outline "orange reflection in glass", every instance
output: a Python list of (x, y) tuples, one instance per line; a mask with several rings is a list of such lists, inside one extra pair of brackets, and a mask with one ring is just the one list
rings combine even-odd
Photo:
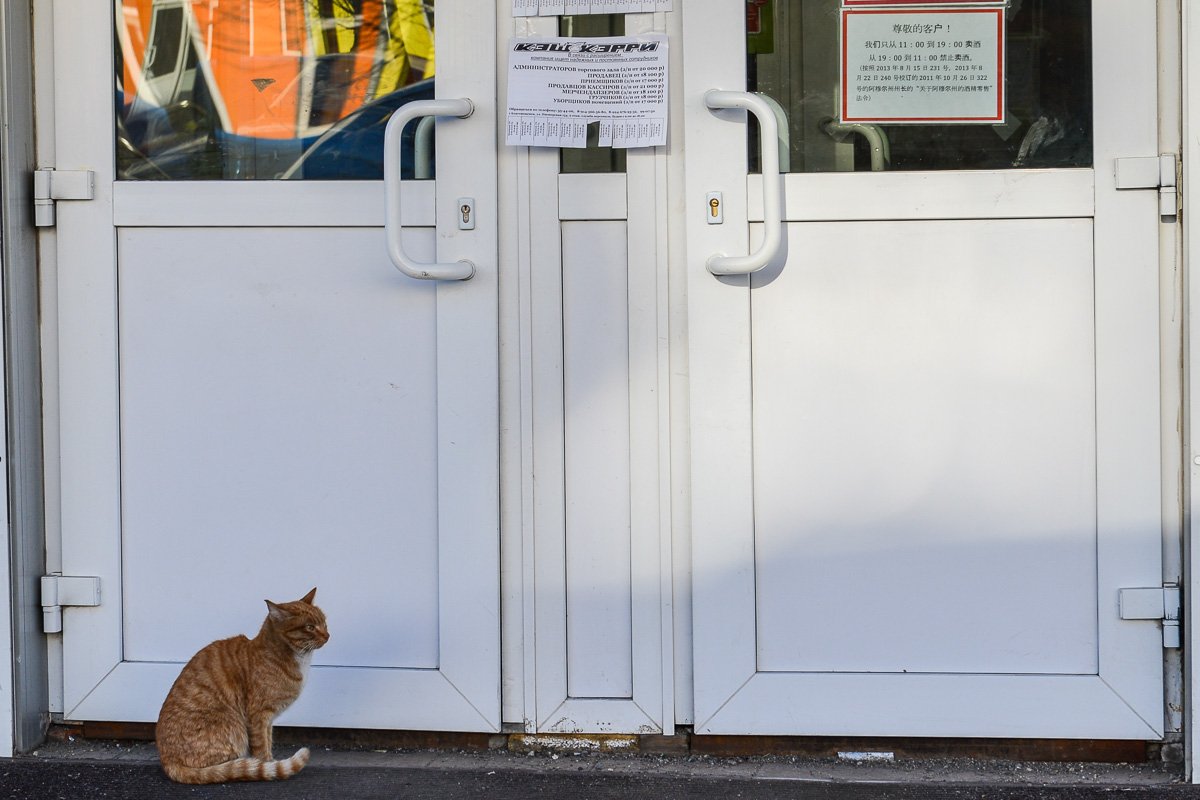
[(211, 110), (215, 126), (228, 134), (264, 139), (296, 139), (315, 135), (374, 99), (434, 75), (433, 0), (122, 0), (118, 0), (117, 38), (119, 43), (124, 107), (140, 104), (169, 110), (182, 104), (200, 104)]

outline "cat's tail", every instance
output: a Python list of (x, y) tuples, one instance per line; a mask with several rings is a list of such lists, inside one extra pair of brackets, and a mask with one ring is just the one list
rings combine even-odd
[(210, 784), (231, 781), (261, 781), (284, 780), (299, 772), (309, 762), (310, 752), (307, 747), (302, 747), (294, 755), (287, 759), (266, 761), (255, 758), (241, 758), (206, 767), (196, 768), (172, 764), (162, 765), (168, 777), (177, 782), (189, 784)]

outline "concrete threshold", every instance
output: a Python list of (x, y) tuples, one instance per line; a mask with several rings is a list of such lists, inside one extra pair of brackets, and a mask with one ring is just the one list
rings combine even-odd
[[(583, 738), (577, 748), (529, 749), (523, 752), (500, 749), (483, 750), (351, 749), (317, 746), (281, 738), (276, 741), (276, 755), (286, 756), (302, 745), (310, 746), (312, 756), (308, 770), (369, 771), (387, 770), (430, 771), (466, 775), (511, 774), (621, 776), (785, 784), (889, 784), (1012, 787), (1100, 787), (1128, 789), (1177, 786), (1182, 782), (1177, 768), (1158, 762), (1128, 763), (1070, 763), (961, 758), (858, 758), (847, 753), (844, 757), (758, 756), (733, 758), (691, 754), (683, 756), (623, 752), (617, 747), (600, 750)], [(62, 741), (51, 741), (19, 760), (44, 763), (99, 763), (158, 766), (157, 754), (152, 742), (99, 740), (68, 737)]]

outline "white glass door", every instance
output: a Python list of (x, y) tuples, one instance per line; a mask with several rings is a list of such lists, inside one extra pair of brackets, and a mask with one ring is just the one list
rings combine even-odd
[[(1135, 2), (1038, 2), (916, 9), (834, 1), (740, 5), (698, 0), (683, 7), (689, 322), (692, 413), (696, 732), (708, 733), (1160, 738), (1163, 728), (1162, 644), (1157, 623), (1119, 618), (1119, 590), (1160, 585), (1157, 195), (1114, 188), (1115, 158), (1156, 155), (1155, 17)], [(991, 106), (981, 111), (973, 88), (951, 103), (893, 101), (931, 86), (956, 92), (954, 65), (992, 76)], [(888, 91), (875, 91), (865, 75), (880, 76)]]
[[(315, 586), (330, 622), (331, 642), (316, 655), (309, 687), (281, 722), (294, 725), (465, 730), (499, 729), (499, 596), (494, 18), (462, 2), (387, 0), (209, 2), (205, 0), (121, 0), (60, 8), (55, 24), (56, 91), (57, 167), (93, 171), (96, 199), (60, 206), (57, 226), (63, 573), (100, 577), (101, 606), (66, 610), (64, 622), (64, 716), (68, 719), (153, 720), (172, 680), (192, 653), (215, 638), (255, 632), (265, 612), (262, 599), (291, 600)], [(393, 114), (415, 117), (399, 135), (385, 135)]]

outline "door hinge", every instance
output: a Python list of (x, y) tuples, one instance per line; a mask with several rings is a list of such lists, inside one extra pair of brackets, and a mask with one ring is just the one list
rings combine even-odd
[(64, 606), (100, 606), (100, 578), (94, 577), (63, 576), (58, 573), (41, 577), (41, 603), (43, 615), (43, 632), (48, 633), (58, 633), (62, 631), (62, 610)]
[(1135, 189), (1157, 189), (1159, 193), (1159, 213), (1161, 217), (1178, 217), (1181, 212), (1181, 194), (1178, 190), (1180, 183), (1180, 167), (1178, 158), (1172, 152), (1158, 156), (1119, 158), (1115, 159), (1115, 185), (1118, 190)]
[(33, 172), (34, 226), (39, 227), (50, 227), (56, 224), (55, 202), (61, 200), (90, 200), (94, 198), (94, 173), (89, 170), (72, 170), (38, 169)]
[(1160, 620), (1162, 624), (1163, 648), (1181, 648), (1180, 616), (1182, 603), (1181, 588), (1176, 584), (1169, 583), (1157, 588), (1128, 588), (1119, 590), (1119, 600), (1120, 618), (1126, 620)]

